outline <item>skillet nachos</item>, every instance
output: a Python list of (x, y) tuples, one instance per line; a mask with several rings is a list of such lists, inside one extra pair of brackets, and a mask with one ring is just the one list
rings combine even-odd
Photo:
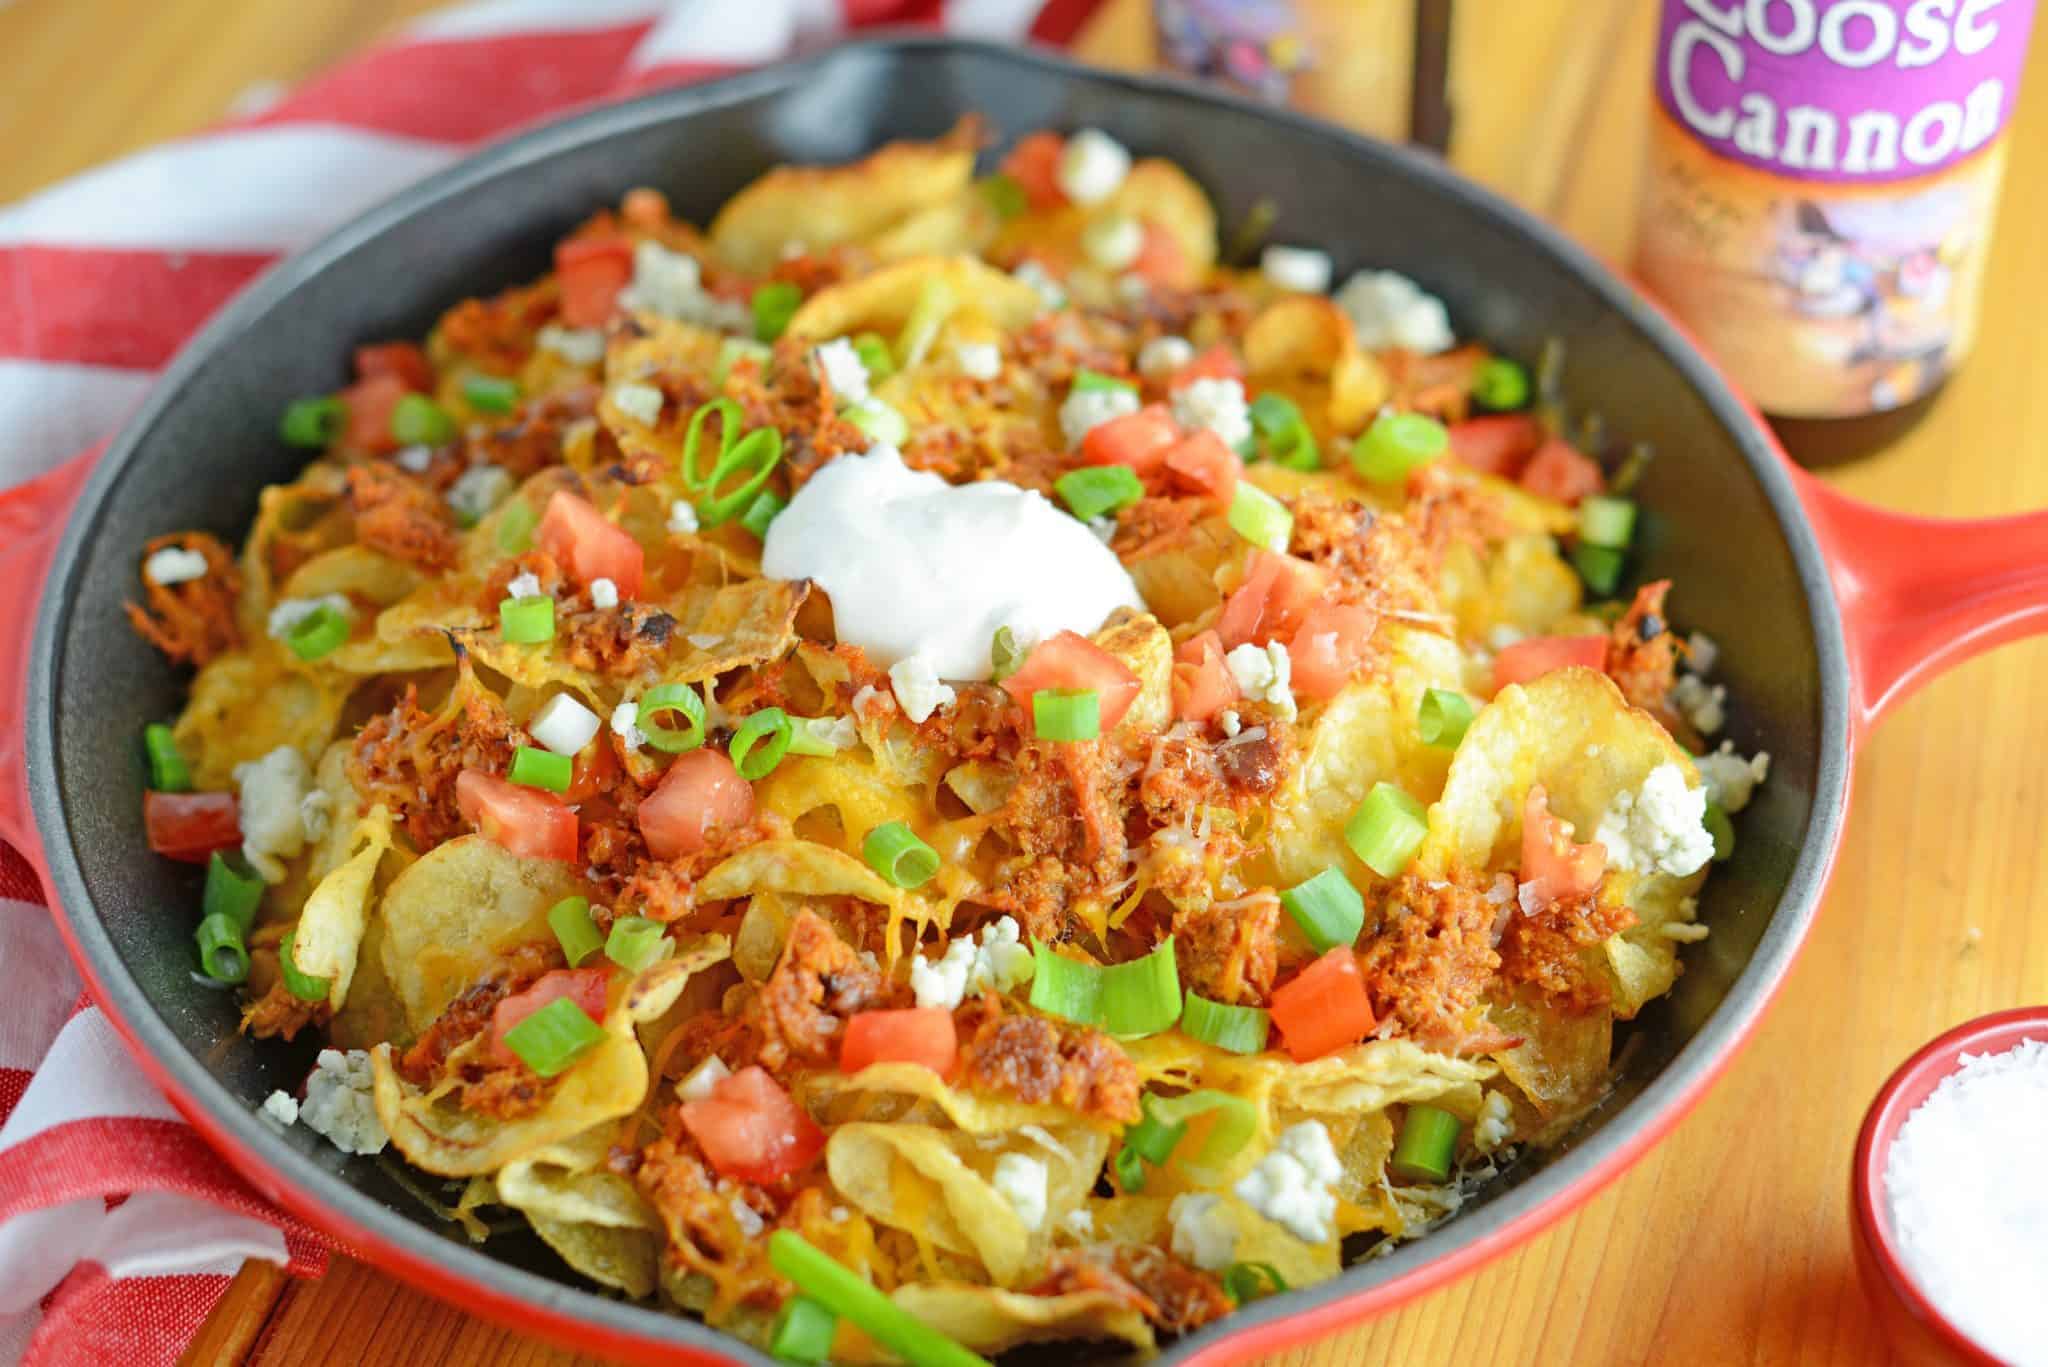
[(273, 1095), (265, 1112), (447, 1180), (445, 1213), (477, 1234), (520, 1220), (594, 1282), (683, 1308), (792, 1359), (959, 1361), (1031, 1340), (1110, 1337), (1142, 1349), (1428, 1229), (1520, 1147), (1558, 1140), (1608, 1089), (1614, 1027), (1673, 986), (1701, 884), (1768, 760), (1705, 750), (1722, 712), (1706, 639), (1673, 634), (1661, 581), (1619, 596), (1635, 512), (1514, 362), (1452, 339), (1441, 304), (1399, 275), (1363, 270), (1333, 295), (1327, 255), (1269, 246), (1257, 271), (1221, 267), (1212, 206), (1183, 172), (1091, 132), (1026, 136), (993, 175), (975, 179), (978, 127), (838, 168), (771, 171), (698, 231), (642, 189), (561, 241), (548, 278), (449, 310), (426, 343), (360, 347), (348, 389), (291, 405), (281, 435), (315, 454), (296, 481), (268, 488), (242, 555), (195, 531), (149, 543), (135, 627), (197, 676), (176, 727), (149, 728), (151, 847), (209, 866), (198, 941), (205, 977), (240, 989), (247, 1032), (326, 1042), (302, 1096)]

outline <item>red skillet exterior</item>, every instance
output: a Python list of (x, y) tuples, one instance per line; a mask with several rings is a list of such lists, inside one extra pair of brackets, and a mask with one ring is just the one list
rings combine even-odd
[[(1797, 476), (1831, 558), (1855, 676), (1853, 729), (1858, 735), (1890, 703), (1942, 666), (2041, 624), (2048, 609), (2048, 572), (2032, 560), (2048, 528), (2042, 517), (1973, 525), (1932, 523), (1863, 508)], [(608, 1303), (506, 1267), (491, 1275), (464, 1270), (465, 1257), (436, 1257), (280, 1178), (277, 1162), (224, 1119), (234, 1098), (208, 1095), (145, 1045), (142, 1018), (130, 1019), (112, 1006), (138, 990), (110, 980), (68, 916), (57, 919), (88, 983), (151, 1076), (198, 1129), (260, 1190), (379, 1265), (462, 1306), (582, 1349), (642, 1361), (766, 1361), (731, 1340), (712, 1338), (680, 1324), (663, 1333), (607, 1308)], [(1785, 951), (1770, 982), (1751, 990), (1746, 1013), (1716, 1041), (1717, 1053), (1682, 1070), (1683, 1081), (1657, 1094), (1648, 1112), (1560, 1190), (1459, 1244), (1452, 1233), (1471, 1216), (1450, 1226), (1440, 1253), (1377, 1285), (1340, 1293), (1334, 1287), (1274, 1298), (1171, 1350), (1169, 1361), (1217, 1364), (1276, 1350), (1400, 1303), (1503, 1252), (1583, 1202), (1671, 1128), (1727, 1065), (1789, 970), (1791, 951)], [(85, 471), (80, 462), (57, 475), (0, 499), (0, 527), (21, 529), (0, 559), (0, 575), (18, 586), (40, 583), (61, 516)], [(0, 748), (0, 831), (28, 854), (49, 889), (61, 884), (34, 838), (19, 757)], [(1129, 90), (1135, 100), (1149, 89), (1145, 82), (1078, 72), (1061, 63), (961, 44), (897, 44), (899, 51), (955, 51), (1044, 69), (1046, 82)], [(13, 664), (0, 679), (6, 724), (0, 747), (18, 745), (20, 724), (36, 725), (21, 701), (29, 662), (19, 638), (0, 644), (0, 658)], [(1828, 838), (1804, 851), (1804, 859), (1831, 866), (1848, 785), (1845, 775), (1827, 810), (1813, 817)], [(1555, 252), (1564, 250), (1535, 224), (1523, 229)], [(211, 331), (194, 349), (220, 341)], [(36, 663), (50, 657), (39, 642)], [(1244, 114), (1286, 122), (1286, 116)]]

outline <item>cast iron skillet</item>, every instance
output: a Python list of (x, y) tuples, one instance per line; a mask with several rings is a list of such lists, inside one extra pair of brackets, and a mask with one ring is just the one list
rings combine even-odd
[[(48, 563), (32, 654), (23, 611), (0, 630), (7, 714), (24, 717), (26, 767), (6, 726), (0, 754), (0, 834), (38, 858), (70, 946), (97, 998), (181, 1111), (260, 1189), (393, 1272), (470, 1308), (603, 1354), (659, 1360), (767, 1360), (695, 1322), (596, 1295), (530, 1240), (473, 1248), (435, 1221), (374, 1162), (347, 1159), (301, 1128), (281, 1135), (253, 1114), (271, 1088), (296, 1088), (318, 1047), (242, 1040), (231, 1003), (189, 978), (199, 874), (150, 856), (141, 829), (139, 729), (178, 710), (186, 680), (132, 634), (121, 617), (146, 537), (197, 526), (239, 544), (262, 485), (294, 476), (303, 457), (274, 438), (276, 415), (292, 396), (338, 388), (352, 344), (423, 333), (446, 306), (545, 271), (551, 243), (590, 210), (640, 183), (660, 186), (697, 222), (769, 165), (851, 159), (892, 138), (935, 136), (972, 109), (1004, 132), (1097, 124), (1138, 150), (1176, 159), (1215, 195), (1225, 225), (1272, 197), (1284, 239), (1330, 247), (1344, 271), (1363, 263), (1398, 268), (1448, 300), (1458, 328), (1528, 358), (1552, 335), (1568, 345), (1567, 398), (1659, 452), (1642, 484), (1641, 574), (1677, 578), (1677, 619), (1719, 639), (1738, 746), (1772, 752), (1772, 778), (1739, 821), (1738, 855), (1712, 879), (1701, 911), (1714, 936), (1688, 952), (1679, 988), (1629, 1029), (1620, 1090), (1564, 1147), (1521, 1164), (1442, 1230), (1321, 1285), (1269, 1299), (1167, 1349), (1165, 1362), (1214, 1363), (1272, 1350), (1405, 1300), (1529, 1236), (1620, 1172), (1686, 1112), (1756, 1024), (1810, 923), (1844, 821), (1854, 740), (1889, 702), (1943, 664), (2048, 622), (2047, 518), (1940, 525), (1854, 506), (1793, 472), (1753, 415), (1675, 329), (1599, 264), (1548, 227), (1428, 160), (1309, 120), (1172, 82), (1101, 73), (1037, 54), (932, 38), (851, 45), (812, 60), (605, 108), (503, 143), (417, 186), (266, 275), (204, 329), (87, 478), (83, 460), (0, 503), (0, 576), (26, 599)], [(62, 544), (50, 534), (83, 479)]]

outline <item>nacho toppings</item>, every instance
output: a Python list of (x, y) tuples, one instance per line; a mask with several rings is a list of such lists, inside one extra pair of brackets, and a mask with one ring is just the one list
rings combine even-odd
[(1669, 582), (1627, 588), (1634, 514), (1518, 363), (1452, 337), (1445, 307), (1400, 275), (1362, 272), (1332, 298), (1335, 259), (1316, 246), (1270, 247), (1258, 272), (1221, 268), (1209, 199), (1182, 171), (1095, 134), (1034, 133), (980, 181), (975, 124), (933, 143), (894, 145), (853, 166), (773, 171), (700, 231), (642, 189), (560, 242), (550, 277), (451, 309), (426, 343), (363, 347), (352, 384), (283, 413), (280, 437), (315, 457), (295, 482), (266, 491), (242, 559), (200, 532), (145, 547), (136, 629), (197, 676), (176, 726), (150, 728), (146, 825), (159, 854), (210, 864), (199, 949), (259, 1037), (318, 1032), (335, 1050), (297, 1114), (356, 1151), (383, 1137), (414, 1168), (468, 1185), (451, 1219), (502, 1204), (587, 1278), (813, 1358), (857, 1330), (914, 1364), (1056, 1338), (1109, 1337), (1145, 1351), (1255, 1298), (1330, 1277), (1363, 1246), (1421, 1235), (1521, 1146), (1554, 1141), (1606, 1093), (1614, 1028), (1670, 988), (1701, 925), (1696, 895), (1768, 760), (1693, 755), (1729, 704), (1668, 618)]

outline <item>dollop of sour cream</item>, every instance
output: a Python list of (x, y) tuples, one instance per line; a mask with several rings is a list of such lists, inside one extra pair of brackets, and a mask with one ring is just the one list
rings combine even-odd
[(1143, 607), (1135, 586), (1116, 556), (1083, 525), (1036, 492), (999, 480), (953, 486), (934, 473), (909, 470), (894, 447), (879, 446), (862, 456), (841, 456), (814, 475), (770, 525), (761, 562), (766, 575), (784, 579), (810, 578), (830, 596), (838, 640), (860, 646), (882, 668), (921, 652), (944, 680), (986, 680), (991, 674), (990, 644), (997, 629), (1007, 626), (1020, 643), (1030, 644), (1064, 630), (1092, 634), (1117, 607)]

